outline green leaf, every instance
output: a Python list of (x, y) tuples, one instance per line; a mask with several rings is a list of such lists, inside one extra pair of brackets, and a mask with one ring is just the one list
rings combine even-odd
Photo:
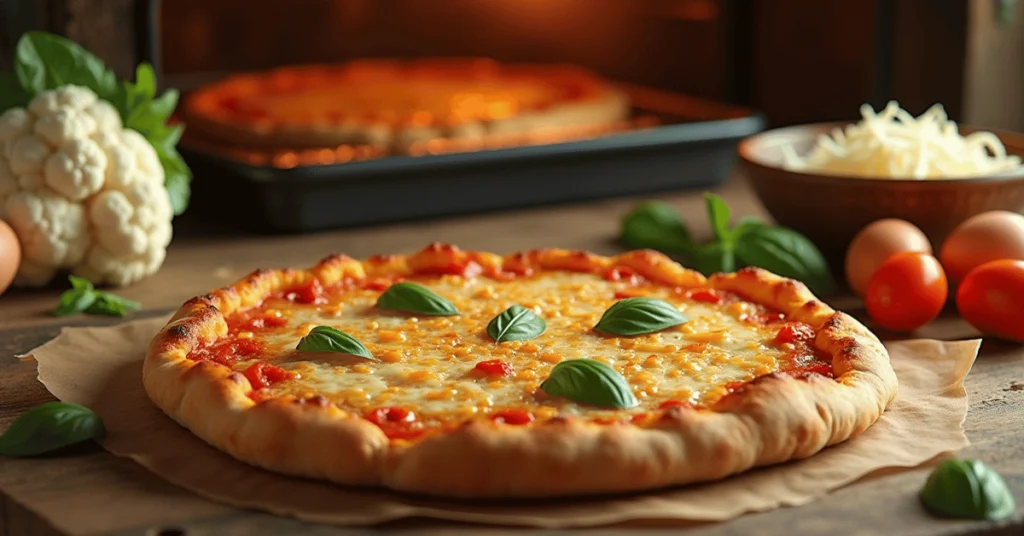
[(677, 212), (669, 205), (659, 202), (644, 202), (637, 205), (623, 218), (620, 235), (620, 240), (630, 248), (643, 249), (652, 249), (668, 253), (688, 251), (692, 244), (689, 232)]
[(703, 244), (695, 248), (691, 254), (691, 258), (693, 262), (694, 268), (706, 276), (716, 273), (728, 273), (736, 270), (736, 266), (734, 245), (730, 243), (710, 242), (712, 243)]
[(634, 407), (639, 404), (628, 383), (623, 376), (610, 366), (598, 361), (589, 359), (564, 360), (553, 367), (548, 378), (540, 385), (540, 389), (552, 396), (558, 396), (597, 406), (625, 409)]
[(305, 352), (326, 352), (341, 353), (376, 361), (376, 359), (372, 354), (362, 343), (352, 336), (335, 328), (327, 326), (316, 326), (306, 336), (300, 339), (296, 349)]
[(119, 317), (123, 317), (128, 311), (140, 309), (142, 305), (138, 302), (130, 300), (108, 293), (101, 291), (97, 292), (96, 299), (83, 311), (87, 314)]
[(511, 306), (503, 312), (490, 321), (486, 329), (488, 334), (497, 342), (510, 341), (521, 341), (536, 338), (545, 332), (547, 325), (545, 320), (530, 309), (517, 304)]
[(687, 322), (689, 319), (669, 303), (661, 299), (646, 297), (633, 297), (618, 301), (605, 311), (598, 323), (594, 326), (595, 330), (611, 334), (629, 336), (650, 333), (658, 331)]
[(111, 293), (95, 289), (90, 280), (70, 274), (69, 279), (72, 288), (62, 293), (59, 299), (58, 307), (51, 313), (55, 316), (65, 316), (83, 313), (87, 314), (122, 317), (130, 310), (139, 309), (142, 304), (121, 297)]
[(101, 98), (111, 100), (117, 92), (117, 81), (113, 72), (107, 68), (102, 60), (71, 40), (54, 34), (38, 31), (24, 33), (18, 41), (15, 51), (15, 72), (23, 88), (33, 94), (70, 84), (83, 86), (93, 90)]
[(807, 238), (794, 230), (777, 226), (761, 226), (752, 228), (737, 239), (736, 253), (740, 260), (748, 265), (760, 267), (781, 276), (799, 280), (820, 296), (827, 295), (835, 290), (835, 282), (825, 259), (816, 246)]
[(105, 433), (105, 428), (100, 418), (90, 409), (80, 405), (62, 402), (49, 402), (31, 408), (16, 419), (0, 438), (0, 455), (16, 457), (39, 455), (88, 440), (102, 437)]
[(736, 239), (756, 228), (768, 225), (764, 221), (757, 217), (753, 216), (743, 216), (738, 222), (732, 231), (732, 236)]
[(378, 308), (413, 313), (441, 316), (460, 315), (459, 311), (451, 302), (420, 285), (409, 282), (400, 282), (391, 286), (380, 295), (376, 304)]
[(705, 192), (704, 195), (706, 201), (707, 211), (710, 223), (715, 236), (719, 241), (726, 242), (731, 241), (732, 234), (729, 228), (730, 210), (724, 201), (719, 197), (709, 192)]
[(152, 99), (155, 97), (157, 84), (155, 74), (151, 65), (147, 62), (141, 62), (136, 69), (136, 78), (133, 89), (136, 94), (146, 99)]
[(970, 459), (960, 460), (944, 460), (932, 471), (919, 495), (920, 499), (926, 508), (934, 514), (945, 517), (985, 520), (999, 520), (1007, 517), (1015, 511), (1015, 499), (1000, 475), (979, 461)]
[(11, 108), (18, 107), (25, 107), (31, 99), (31, 95), (26, 91), (22, 87), (16, 75), (12, 73), (0, 73), (0, 114)]

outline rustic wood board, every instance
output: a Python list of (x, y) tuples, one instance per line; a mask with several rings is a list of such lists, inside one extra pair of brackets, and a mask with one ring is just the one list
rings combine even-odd
[[(242, 511), (210, 502), (160, 480), (129, 460), (117, 458), (89, 444), (62, 456), (31, 460), (0, 458), (0, 534), (112, 534), (116, 535), (295, 534), (369, 535), (397, 531), (421, 534), (565, 534), (584, 531), (523, 531), (444, 524), (416, 519), (374, 528), (341, 528), (308, 524), (256, 512)], [(255, 267), (311, 264), (328, 252), (345, 251), (355, 256), (414, 249), (434, 240), (456, 243), (464, 247), (509, 251), (547, 245), (614, 253), (620, 249), (614, 242), (619, 218), (636, 200), (624, 199), (300, 236), (243, 236), (202, 228), (203, 236), (177, 240), (161, 273), (119, 293), (143, 302), (147, 310), (134, 316), (164, 314), (190, 296), (224, 284)], [(1021, 504), (1014, 518), (998, 523), (938, 520), (923, 514), (915, 496), (927, 474), (927, 469), (899, 472), (848, 487), (809, 505), (746, 516), (727, 523), (677, 527), (650, 527), (647, 534), (772, 535), (836, 534), (879, 535), (1024, 535), (1024, 348), (986, 340), (976, 366), (967, 379), (971, 408), (965, 425), (973, 445), (961, 453), (988, 462), (1004, 476)], [(113, 323), (117, 321), (91, 318), (55, 319), (45, 314), (55, 304), (59, 288), (31, 292), (23, 291), (0, 296), (0, 430), (31, 406), (53, 399), (36, 379), (35, 364), (11, 358), (59, 334), (60, 325)], [(703, 201), (698, 194), (663, 196), (686, 216), (696, 237), (707, 237)], [(949, 340), (975, 337), (978, 333), (950, 314), (915, 335)], [(732, 183), (720, 192), (737, 214), (763, 214), (744, 184)], [(842, 297), (831, 304), (864, 318), (858, 300)], [(585, 531), (602, 534), (634, 534), (635, 526)]]

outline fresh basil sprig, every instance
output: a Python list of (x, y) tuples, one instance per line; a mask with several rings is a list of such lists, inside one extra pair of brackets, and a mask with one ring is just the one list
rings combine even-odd
[(782, 276), (802, 281), (816, 294), (827, 295), (835, 290), (835, 282), (827, 264), (818, 248), (803, 235), (789, 228), (768, 224), (754, 217), (742, 217), (734, 226), (730, 226), (731, 212), (723, 199), (707, 191), (704, 195), (708, 221), (713, 233), (713, 239), (704, 243), (693, 241), (688, 230), (679, 215), (667, 204), (654, 202), (641, 202), (623, 218), (620, 239), (627, 247), (655, 249), (672, 256), (706, 275), (718, 272), (732, 272), (742, 266), (758, 266)]
[(611, 334), (629, 336), (651, 333), (687, 322), (690, 319), (669, 303), (661, 299), (646, 297), (633, 297), (620, 300), (607, 309), (594, 327), (595, 330)]
[(636, 407), (639, 403), (624, 377), (610, 366), (599, 361), (588, 359), (564, 360), (553, 367), (548, 378), (540, 385), (540, 389), (550, 395), (563, 397), (591, 405), (621, 409)]
[(306, 336), (302, 337), (297, 345), (296, 349), (303, 352), (323, 352), (342, 353), (375, 361), (377, 360), (365, 345), (349, 334), (329, 326), (315, 326)]
[(101, 419), (90, 409), (80, 405), (66, 402), (49, 402), (34, 407), (19, 416), (0, 437), (0, 455), (15, 457), (32, 456), (46, 453), (88, 440), (102, 437), (106, 431)]
[(144, 62), (137, 67), (135, 82), (117, 80), (114, 72), (107, 67), (101, 59), (70, 39), (43, 31), (31, 31), (23, 34), (16, 45), (14, 59), (14, 73), (0, 73), (0, 114), (11, 107), (25, 107), (37, 93), (71, 84), (90, 88), (100, 98), (109, 102), (119, 111), (124, 126), (137, 131), (146, 138), (155, 149), (165, 173), (165, 183), (175, 216), (182, 214), (189, 205), (191, 171), (175, 148), (184, 128), (181, 124), (171, 126), (167, 123), (178, 102), (178, 92), (171, 89), (156, 97), (156, 80), (151, 66)]
[(541, 335), (546, 331), (547, 324), (545, 319), (535, 313), (530, 309), (517, 304), (511, 306), (491, 320), (486, 329), (487, 333), (497, 342), (510, 341), (520, 341), (532, 339)]
[(108, 292), (97, 290), (89, 280), (71, 274), (69, 278), (72, 288), (62, 293), (59, 298), (59, 306), (51, 313), (55, 316), (65, 316), (83, 313), (93, 315), (97, 315), (123, 317), (130, 310), (140, 309), (141, 304), (135, 301), (129, 300)]
[(998, 520), (1011, 515), (1015, 509), (1015, 500), (1003, 479), (994, 471), (978, 460), (967, 459), (963, 460), (951, 459), (942, 462), (932, 471), (919, 495), (920, 499), (925, 507), (934, 514), (945, 517), (987, 520)]
[(377, 307), (383, 309), (437, 316), (451, 316), (461, 314), (451, 302), (419, 284), (408, 282), (400, 282), (390, 286), (380, 295), (376, 303)]

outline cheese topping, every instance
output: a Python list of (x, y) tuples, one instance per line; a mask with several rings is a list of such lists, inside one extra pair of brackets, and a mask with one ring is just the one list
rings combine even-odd
[[(506, 281), (450, 276), (423, 278), (417, 281), (450, 301), (461, 311), (459, 316), (434, 317), (382, 310), (373, 306), (382, 291), (362, 288), (328, 290), (327, 304), (300, 304), (270, 298), (255, 310), (229, 316), (229, 325), (248, 326), (243, 320), (261, 315), (280, 319), (273, 325), (235, 328), (230, 338), (242, 343), (254, 338), (262, 344), (260, 357), (232, 362), (233, 369), (243, 371), (262, 360), (292, 373), (291, 377), (259, 389), (260, 398), (293, 395), (300, 397), (323, 396), (345, 409), (362, 416), (377, 408), (406, 408), (421, 422), (449, 422), (510, 410), (527, 410), (540, 419), (561, 414), (621, 420), (623, 411), (591, 406), (547, 395), (538, 388), (553, 366), (563, 360), (589, 358), (608, 363), (625, 377), (641, 405), (624, 413), (641, 413), (656, 410), (667, 400), (706, 406), (725, 395), (732, 386), (781, 369), (790, 370), (818, 359), (806, 344), (776, 341), (782, 327), (781, 316), (733, 296), (718, 304), (688, 298), (681, 290), (605, 280), (591, 273), (547, 272)], [(674, 304), (690, 321), (652, 334), (631, 337), (615, 336), (592, 331), (604, 311), (626, 294), (657, 297)], [(485, 333), (488, 322), (514, 303), (530, 308), (547, 321), (547, 331), (532, 340), (496, 343)], [(339, 354), (298, 352), (294, 347), (316, 325), (332, 326), (357, 338), (379, 361)], [(481, 367), (492, 374), (480, 371), (478, 363), (497, 360), (499, 366)]]

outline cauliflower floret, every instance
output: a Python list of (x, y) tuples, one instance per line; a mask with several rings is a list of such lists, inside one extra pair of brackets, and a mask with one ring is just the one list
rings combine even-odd
[(99, 145), (89, 138), (70, 140), (46, 160), (44, 177), (47, 185), (57, 192), (74, 201), (80, 201), (97, 192), (103, 186), (107, 163), (107, 157)]
[(136, 131), (124, 129), (118, 111), (86, 88), (68, 86), (37, 95), (26, 109), (12, 109), (0, 117), (0, 215), (10, 223), (22, 243), (23, 261), (14, 284), (34, 286), (47, 284), (59, 271), (68, 271), (87, 278), (95, 284), (128, 285), (157, 271), (164, 261), (172, 235), (173, 209), (164, 184), (164, 173), (155, 149)]
[(28, 110), (36, 116), (46, 116), (62, 110), (70, 110), (79, 111), (90, 107), (98, 100), (97, 95), (91, 90), (81, 86), (67, 85), (56, 89), (40, 93), (28, 104)]

